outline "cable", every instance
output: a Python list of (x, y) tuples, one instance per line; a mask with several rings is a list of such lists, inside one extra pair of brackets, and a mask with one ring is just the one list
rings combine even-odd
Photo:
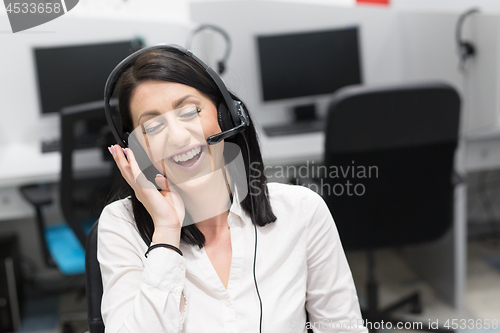
[(475, 55), (476, 51), (474, 45), (470, 42), (462, 39), (462, 29), (466, 19), (473, 14), (481, 12), (478, 8), (473, 8), (468, 10), (461, 15), (458, 20), (456, 26), (456, 41), (458, 48), (460, 60), (459, 65), (459, 69), (462, 73), (465, 72), (465, 65), (468, 59), (469, 58)]
[(251, 204), (252, 212), (252, 217), (255, 233), (255, 243), (254, 254), (253, 271), (254, 281), (260, 305), (260, 317), (259, 332), (262, 333), (262, 317), (263, 319), (262, 310), (262, 302), (257, 283), (256, 274), (256, 263), (257, 241), (257, 228), (256, 226), (255, 215), (253, 197), (251, 190), (252, 187), (250, 186), (251, 182), (250, 169), (251, 171), (250, 164), (250, 151), (248, 142), (246, 137), (242, 133), (242, 136), (245, 142), (247, 151), (249, 168), (248, 169), (248, 178), (249, 192)]

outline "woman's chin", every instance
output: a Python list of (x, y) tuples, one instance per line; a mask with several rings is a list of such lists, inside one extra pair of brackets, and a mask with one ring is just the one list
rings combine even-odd
[(191, 194), (196, 194), (196, 192), (206, 188), (216, 188), (217, 182), (220, 182), (220, 177), (217, 176), (218, 172), (211, 172), (206, 173), (193, 178), (187, 179), (182, 182), (176, 184), (181, 191), (188, 192)]

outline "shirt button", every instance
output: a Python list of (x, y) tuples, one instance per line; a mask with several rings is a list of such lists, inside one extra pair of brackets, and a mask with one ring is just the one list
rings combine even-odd
[(228, 300), (224, 300), (226, 301), (224, 303), (226, 307), (229, 307), (231, 304), (232, 303)]
[(185, 265), (184, 264), (180, 264), (179, 267), (181, 271), (184, 271), (185, 267)]

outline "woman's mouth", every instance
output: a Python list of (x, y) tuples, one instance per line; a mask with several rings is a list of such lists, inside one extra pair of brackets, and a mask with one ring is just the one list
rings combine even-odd
[(196, 147), (183, 154), (174, 155), (172, 158), (174, 162), (181, 166), (188, 167), (192, 165), (197, 162), (200, 156), (201, 151), (201, 147)]

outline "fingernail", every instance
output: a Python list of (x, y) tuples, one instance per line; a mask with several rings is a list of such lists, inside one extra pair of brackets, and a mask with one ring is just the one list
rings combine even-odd
[(163, 177), (163, 175), (161, 174), (156, 174), (156, 177)]
[(111, 146), (111, 148), (114, 154), (115, 152), (116, 154), (116, 150), (114, 146), (115, 145)]
[(111, 152), (109, 153), (113, 155), (113, 152), (111, 148), (112, 147), (108, 147), (108, 151)]
[(126, 149), (122, 148), (123, 153), (126, 155), (127, 155), (127, 153)]

